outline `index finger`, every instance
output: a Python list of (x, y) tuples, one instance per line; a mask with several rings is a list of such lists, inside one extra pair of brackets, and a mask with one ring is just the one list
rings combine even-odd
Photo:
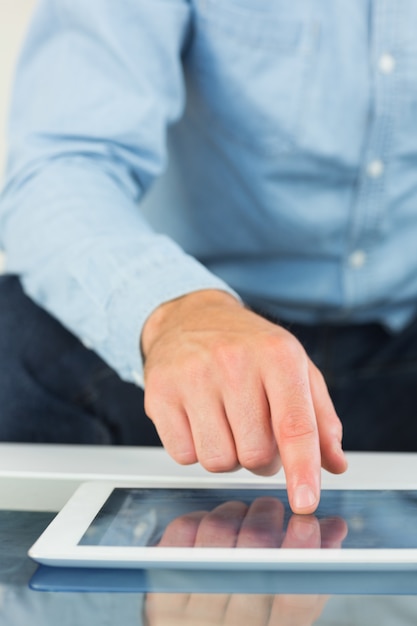
[(308, 364), (308, 359), (301, 346), (288, 350), (285, 355), (279, 354), (275, 368), (269, 367), (264, 380), (265, 388), (269, 402), (272, 425), (286, 477), (289, 502), (294, 513), (307, 514), (314, 512), (318, 505), (320, 497), (321, 459), (319, 435), (310, 386)]

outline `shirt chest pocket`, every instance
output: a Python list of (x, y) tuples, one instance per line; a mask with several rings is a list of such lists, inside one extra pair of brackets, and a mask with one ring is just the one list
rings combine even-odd
[(207, 124), (219, 127), (221, 131), (240, 143), (247, 144), (254, 151), (273, 153), (291, 151), (297, 144), (302, 131), (303, 107), (309, 95), (311, 80), (310, 74), (317, 53), (320, 29), (318, 22), (310, 19), (282, 18), (271, 8), (257, 9), (255, 3), (248, 7), (247, 1), (240, 6), (229, 0), (196, 0), (193, 37), (186, 60), (191, 108), (198, 111)]

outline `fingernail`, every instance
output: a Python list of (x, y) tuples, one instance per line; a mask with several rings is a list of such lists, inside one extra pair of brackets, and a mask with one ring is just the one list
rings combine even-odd
[(317, 498), (315, 494), (309, 485), (305, 484), (304, 485), (300, 485), (296, 488), (293, 501), (294, 506), (297, 510), (301, 510), (310, 508), (317, 503)]

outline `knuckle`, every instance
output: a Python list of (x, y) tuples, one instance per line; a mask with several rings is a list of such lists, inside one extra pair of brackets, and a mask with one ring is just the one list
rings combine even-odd
[(236, 372), (240, 371), (247, 363), (247, 356), (245, 346), (240, 343), (224, 342), (219, 342), (213, 346), (213, 353), (215, 361), (222, 371), (227, 374), (232, 375)]
[(283, 362), (286, 368), (293, 363), (299, 364), (298, 363), (306, 361), (307, 356), (303, 347), (295, 336), (287, 332), (284, 334), (274, 335), (269, 337), (267, 344), (266, 349), (271, 359), (279, 364)]
[(192, 440), (188, 440), (187, 433), (178, 428), (171, 428), (161, 427), (163, 428), (158, 430), (161, 440), (166, 451), (174, 461), (181, 465), (188, 465), (195, 464), (198, 460), (195, 448)]
[(175, 461), (179, 464), (185, 466), (194, 464), (198, 461), (197, 456), (194, 450), (189, 449), (187, 450), (173, 450), (170, 454)]
[(239, 454), (239, 461), (241, 466), (251, 471), (260, 470), (268, 466), (273, 462), (274, 458), (274, 454), (268, 450), (261, 448), (257, 448), (253, 449), (242, 450)]
[(238, 367), (238, 362), (240, 359), (237, 348), (222, 343), (218, 343), (213, 347), (213, 351), (214, 361), (219, 369), (225, 374), (232, 372)]
[(175, 377), (177, 380), (178, 372), (182, 373), (185, 379), (194, 385), (199, 385), (211, 378), (212, 368), (210, 361), (202, 351), (198, 353), (188, 354), (187, 357), (182, 360), (177, 362), (177, 368)]
[(213, 358), (213, 380), (219, 385), (221, 389), (230, 391), (228, 393), (242, 394), (242, 380), (244, 380), (248, 369), (251, 357), (248, 353), (245, 345), (222, 344), (215, 347), (212, 354)]
[(306, 439), (315, 436), (317, 431), (317, 426), (305, 410), (299, 409), (293, 409), (295, 410), (288, 411), (282, 419), (279, 425), (280, 440), (286, 440)]
[(281, 329), (281, 334), (277, 336), (281, 344), (288, 352), (293, 353), (297, 355), (301, 353), (304, 353), (304, 349), (299, 341), (294, 334), (288, 331), (282, 332), (283, 329)]
[(222, 453), (224, 454), (218, 454), (204, 455), (204, 457), (199, 459), (202, 466), (208, 471), (212, 473), (217, 473), (228, 472), (234, 470), (238, 465), (238, 461), (235, 455)]

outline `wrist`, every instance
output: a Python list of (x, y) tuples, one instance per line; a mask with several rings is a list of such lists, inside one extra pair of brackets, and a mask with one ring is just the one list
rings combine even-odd
[(162, 304), (153, 311), (145, 322), (142, 332), (141, 341), (141, 350), (144, 360), (152, 346), (163, 333), (167, 325), (172, 319), (175, 313), (177, 319), (185, 319), (191, 314), (204, 308), (222, 306), (243, 306), (240, 301), (230, 294), (225, 291), (214, 289), (206, 289), (189, 293), (185, 295), (166, 302)]

